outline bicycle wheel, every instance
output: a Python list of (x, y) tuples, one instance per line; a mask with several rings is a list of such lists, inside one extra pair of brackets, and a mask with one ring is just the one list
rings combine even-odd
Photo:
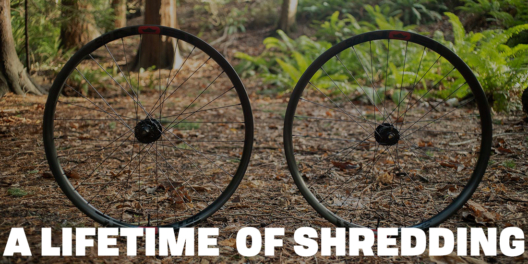
[(492, 128), (488, 103), (478, 81), (468, 66), (453, 52), (435, 40), (413, 33), (397, 31), (375, 31), (349, 38), (326, 51), (311, 64), (298, 82), (291, 96), (285, 117), (284, 136), (285, 153), (290, 171), (303, 196), (318, 213), (337, 226), (378, 228), (383, 227), (413, 227), (425, 229), (440, 224), (462, 207), (475, 191), (485, 172), (491, 149)]
[[(241, 182), (249, 162), (253, 143), (253, 119), (250, 103), (243, 84), (232, 67), (220, 53), (197, 37), (176, 29), (159, 26), (135, 26), (116, 30), (101, 36), (81, 48), (64, 66), (54, 81), (46, 105), (43, 126), (44, 143), (49, 166), (58, 184), (73, 204), (88, 216), (105, 226), (153, 226), (177, 228), (194, 224), (208, 217), (225, 204)], [(149, 65), (170, 65), (168, 69)]]

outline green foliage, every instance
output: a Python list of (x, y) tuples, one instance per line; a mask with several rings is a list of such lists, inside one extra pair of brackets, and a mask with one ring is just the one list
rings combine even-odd
[(511, 160), (506, 160), (508, 161), (504, 161), (503, 164), (506, 167), (512, 169), (516, 167), (516, 165), (515, 161)]
[[(277, 30), (279, 38), (269, 37), (263, 41), (266, 46), (266, 50), (258, 56), (254, 57), (244, 53), (236, 53), (235, 57), (243, 61), (235, 67), (243, 76), (252, 75), (258, 72), (266, 82), (280, 86), (284, 90), (291, 90), (314, 59), (320, 54), (332, 46), (330, 43), (323, 41), (314, 41), (306, 36), (302, 36), (295, 40), (291, 39), (283, 31)], [(320, 70), (314, 75), (312, 81), (318, 88), (325, 89), (332, 86), (334, 82), (338, 83), (347, 78), (341, 73), (334, 71), (335, 66), (324, 71)]]
[[(60, 62), (71, 56), (73, 52), (60, 50), (60, 28), (62, 23), (72, 18), (61, 14), (61, 2), (45, 0), (32, 0), (28, 2), (29, 21), (28, 26), (30, 58), (32, 64), (41, 70), (55, 70), (60, 68)], [(24, 0), (11, 0), (11, 21), (17, 54), (22, 62), (26, 62), (25, 33), (25, 21)], [(108, 1), (102, 0), (90, 0), (94, 10), (91, 11), (94, 15), (98, 27), (105, 29), (113, 27), (113, 21), (114, 17)]]
[[(112, 85), (105, 85), (106, 82), (112, 81), (109, 76), (100, 69), (91, 69), (80, 67), (78, 71), (73, 71), (70, 76), (67, 83), (78, 91), (80, 91), (85, 95), (93, 94), (96, 95), (91, 86), (95, 87), (98, 91), (101, 89), (107, 89), (114, 86)], [(112, 72), (112, 69), (107, 69), (108, 72)], [(86, 82), (87, 79), (90, 83)]]
[(441, 19), (440, 13), (448, 9), (441, 1), (433, 0), (376, 0), (372, 1), (360, 0), (356, 1), (338, 0), (327, 0), (323, 1), (317, 0), (299, 0), (298, 17), (311, 20), (324, 20), (329, 16), (338, 12), (344, 16), (350, 15), (360, 20), (369, 20), (369, 13), (365, 13), (369, 7), (380, 5), (384, 11), (383, 14), (387, 17), (395, 16), (402, 20), (405, 25), (425, 23), (437, 21)]
[(404, 23), (394, 16), (389, 16), (387, 15), (389, 11), (388, 7), (384, 7), (365, 5), (364, 7), (373, 23), (365, 21), (358, 22), (354, 16), (348, 14), (344, 14), (344, 18), (340, 19), (340, 13), (336, 12), (330, 16), (328, 20), (323, 22), (317, 27), (319, 28), (316, 35), (319, 39), (324, 39), (336, 43), (355, 35), (375, 30), (400, 30), (409, 31), (416, 27), (414, 25), (404, 26)]
[[(329, 60), (313, 77), (311, 81), (319, 90), (327, 89), (334, 93), (347, 93), (358, 90), (371, 103), (378, 104), (389, 97), (397, 103), (406, 96), (405, 86), (420, 81), (414, 93), (425, 98), (434, 97), (444, 99), (455, 97), (460, 99), (466, 97), (470, 92), (459, 72), (450, 73), (452, 66), (445, 58), (439, 58), (435, 52), (426, 52), (418, 45), (408, 45), (403, 41), (374, 41), (367, 44), (356, 45), (353, 49), (348, 49), (340, 53), (339, 57)], [(454, 41), (447, 40), (441, 31), (434, 32), (434, 38), (458, 54), (475, 72), (494, 108), (498, 111), (512, 110), (520, 107), (519, 101), (522, 84), (528, 81), (528, 45), (520, 44), (513, 47), (506, 45), (507, 41), (524, 30), (528, 30), (528, 25), (521, 25), (505, 30), (488, 30), (478, 33), (467, 33), (457, 16), (451, 13), (445, 13), (452, 25)], [(268, 83), (278, 85), (284, 91), (292, 89), (310, 64), (318, 56), (331, 47), (331, 43), (302, 36), (294, 40), (289, 37), (282, 31), (278, 31), (279, 38), (272, 37), (265, 39), (266, 50), (262, 54), (253, 57), (243, 53), (237, 53), (236, 57), (243, 61), (236, 68), (244, 76), (258, 74)], [(338, 11), (321, 24), (317, 35), (319, 39), (329, 39), (333, 42), (339, 42), (353, 35), (380, 29), (389, 29), (412, 30), (416, 25), (405, 26), (398, 17), (386, 16), (387, 12), (386, 7), (372, 6), (365, 5), (365, 9), (374, 22), (358, 21), (350, 14), (340, 20)], [(380, 80), (382, 87), (388, 87), (390, 91), (376, 94), (367, 80)], [(416, 68), (420, 65), (436, 65), (434, 72)], [(442, 89), (428, 90), (437, 83)], [(391, 59), (387, 62), (386, 57), (378, 54), (387, 54)], [(361, 84), (355, 79), (366, 80)], [(416, 79), (423, 75), (422, 80)], [(449, 74), (450, 78), (443, 78)]]
[(248, 12), (247, 6), (245, 9), (240, 10), (236, 8), (231, 9), (231, 11), (227, 16), (224, 23), (225, 32), (229, 35), (231, 35), (235, 34), (239, 32), (245, 32), (246, 30), (245, 25), (247, 22), (246, 15)]
[(446, 11), (447, 7), (443, 4), (439, 3), (434, 0), (392, 0), (390, 1), (386, 0), (382, 2), (384, 6), (388, 6), (390, 10), (389, 16), (400, 16), (402, 20), (406, 25), (413, 24), (417, 24), (437, 21), (441, 20), (440, 11)]
[(364, 24), (372, 29), (374, 27), (381, 30), (389, 30), (387, 29), (396, 30), (410, 30), (417, 26), (413, 25), (407, 26), (400, 20), (398, 16), (393, 16), (389, 14), (390, 9), (385, 6), (384, 7), (365, 5), (364, 8), (368, 12), (369, 16), (374, 23), (372, 24)]
[(468, 35), (457, 16), (451, 13), (444, 13), (449, 17), (453, 28), (454, 38), (454, 42), (447, 41), (440, 32), (436, 32), (436, 39), (455, 51), (472, 69), (477, 76), (484, 90), (489, 97), (495, 109), (500, 111), (509, 110), (520, 108), (519, 100), (523, 85), (528, 81), (528, 45), (524, 44), (520, 44), (514, 47), (510, 47), (506, 44), (509, 39), (523, 31), (528, 29), (528, 24), (516, 26), (505, 30), (488, 30), (477, 33), (470, 32)]
[(528, 23), (528, 1), (524, 0), (462, 0), (465, 5), (457, 8), (468, 14), (471, 14), (475, 16), (475, 21), (483, 20), (487, 23), (496, 23), (498, 26), (506, 28), (514, 26)]
[[(31, 1), (29, 7), (29, 16), (28, 30), (30, 38), (29, 45), (31, 62), (36, 64), (39, 69), (45, 65), (53, 65), (54, 59), (63, 55), (59, 49), (60, 39), (59, 41), (60, 31), (60, 22), (61, 24), (60, 12), (55, 1)], [(11, 2), (11, 10), (13, 34), (15, 40), (16, 50), (19, 57), (22, 62), (26, 62), (25, 39), (24, 1), (20, 0), (15, 0)]]
[(237, 33), (241, 33), (245, 32), (247, 27), (252, 25), (256, 25), (260, 27), (274, 24), (278, 17), (276, 8), (280, 0), (260, 1), (256, 1), (249, 4), (239, 0), (202, 0), (199, 4), (195, 4), (193, 10), (194, 14), (192, 23), (196, 23), (197, 19), (200, 31), (207, 30), (213, 30), (223, 34), (225, 36), (230, 36)]
[(8, 194), (9, 195), (15, 197), (22, 197), (28, 195), (28, 192), (24, 190), (17, 188), (11, 188), (7, 190)]
[[(235, 57), (242, 60), (235, 68), (244, 78), (258, 73), (268, 83), (280, 86), (282, 91), (287, 91), (292, 89), (314, 59), (331, 47), (331, 43), (324, 41), (315, 41), (303, 35), (294, 41), (283, 32), (278, 30), (279, 38), (271, 37), (265, 39), (266, 50), (258, 56), (253, 56), (243, 53), (236, 53)], [(385, 53), (387, 48), (385, 44), (377, 42), (370, 47), (359, 47), (354, 51), (346, 51), (341, 54), (342, 60), (331, 60), (313, 76), (311, 81), (318, 89), (330, 89), (336, 93), (347, 92), (357, 90), (369, 97), (369, 89), (367, 85), (351, 81), (351, 73), (366, 77), (367, 73), (363, 69), (363, 64), (367, 62), (371, 52), (375, 54)], [(329, 39), (335, 42), (339, 42), (353, 35), (381, 29), (393, 29), (410, 30), (415, 26), (406, 26), (396, 17), (386, 17), (379, 6), (365, 5), (365, 9), (375, 23), (370, 23), (365, 21), (359, 22), (352, 16), (348, 15), (343, 19), (339, 19), (339, 12), (335, 12), (328, 20), (322, 23), (317, 34), (319, 39)], [(374, 68), (380, 69), (384, 68), (385, 62), (382, 58), (376, 58)], [(390, 55), (403, 61), (403, 56), (395, 53)], [(384, 100), (383, 96), (375, 96), (377, 101)]]
[(302, 19), (317, 20), (322, 20), (334, 13), (337, 12), (344, 14), (350, 14), (356, 16), (360, 16), (363, 10), (363, 6), (368, 3), (371, 4), (376, 4), (380, 2), (380, 0), (369, 1), (365, 0), (357, 0), (353, 1), (345, 0), (299, 0), (298, 7), (298, 17)]

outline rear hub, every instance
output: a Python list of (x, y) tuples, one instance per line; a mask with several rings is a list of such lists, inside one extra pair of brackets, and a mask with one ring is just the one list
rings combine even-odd
[(383, 123), (377, 127), (375, 131), (375, 138), (377, 142), (381, 145), (384, 145), (389, 146), (397, 144), (400, 138), (400, 136), (399, 131), (391, 124), (387, 123)]
[(151, 119), (147, 118), (147, 119), (140, 121), (136, 126), (134, 130), (136, 139), (140, 142), (147, 144), (157, 141), (161, 136), (162, 132), (162, 127), (159, 121), (155, 119)]

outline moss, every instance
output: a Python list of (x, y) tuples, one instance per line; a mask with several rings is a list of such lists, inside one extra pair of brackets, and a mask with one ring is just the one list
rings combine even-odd
[(23, 190), (18, 188), (11, 188), (9, 189), (8, 190), (8, 195), (16, 197), (22, 197), (28, 194), (29, 193)]

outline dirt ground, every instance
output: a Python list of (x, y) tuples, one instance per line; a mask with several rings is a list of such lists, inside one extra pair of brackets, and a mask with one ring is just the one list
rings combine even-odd
[[(300, 261), (324, 263), (355, 262), (360, 259), (348, 257), (317, 257), (305, 259), (297, 256), (293, 251), (293, 232), (297, 227), (309, 226), (317, 228), (332, 226), (312, 209), (299, 193), (288, 171), (282, 145), (283, 114), (288, 100), (287, 95), (272, 98), (257, 95), (250, 83), (248, 87), (253, 105), (256, 128), (255, 143), (251, 164), (243, 181), (230, 201), (225, 207), (197, 227), (220, 227), (219, 241), (221, 258), (161, 258), (147, 257), (111, 259), (92, 256), (84, 258), (84, 262), (123, 262), (173, 262), (180, 261), (196, 263), (216, 262), (296, 262)], [(1, 162), (0, 182), (1, 210), (2, 218), (0, 226), (0, 248), (4, 248), (11, 227), (24, 227), (35, 256), (28, 258), (3, 258), (3, 262), (35, 262), (80, 261), (80, 259), (68, 259), (40, 258), (38, 252), (40, 248), (40, 227), (52, 227), (57, 237), (61, 227), (89, 227), (98, 225), (81, 213), (63, 194), (53, 179), (46, 176), (49, 171), (44, 153), (41, 132), (43, 110), (46, 98), (29, 95), (25, 97), (8, 95), (2, 99), (0, 110)], [(493, 118), (495, 136), (492, 160), (485, 177), (472, 199), (470, 204), (441, 226), (450, 228), (484, 226), (501, 228), (516, 226), (528, 231), (526, 215), (528, 197), (526, 173), (528, 166), (526, 159), (528, 139), (526, 131), (527, 124), (523, 123), (521, 115), (509, 115), (495, 114)], [(284, 246), (275, 258), (259, 256), (247, 259), (239, 257), (234, 248), (234, 237), (239, 229), (245, 226), (261, 228), (268, 227), (286, 227)], [(360, 258), (362, 262), (428, 262), (443, 261), (424, 257)], [(491, 262), (507, 262), (526, 261), (526, 254), (513, 260), (499, 255), (498, 257), (462, 258), (465, 262), (474, 263), (480, 261)], [(27, 195), (19, 197), (7, 191), (14, 188), (26, 191)], [(444, 261), (463, 261), (453, 257)]]

